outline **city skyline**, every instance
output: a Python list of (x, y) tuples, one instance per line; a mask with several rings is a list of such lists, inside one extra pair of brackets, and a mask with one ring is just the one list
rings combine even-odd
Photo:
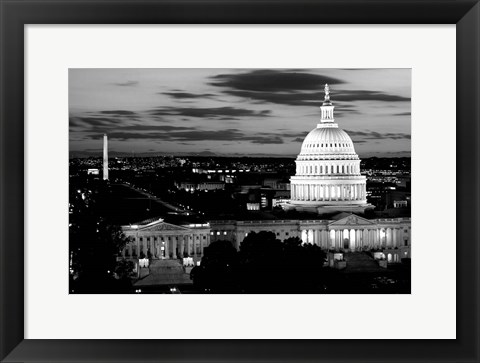
[(331, 87), (331, 98), (335, 107), (336, 122), (352, 137), (357, 153), (362, 157), (377, 156), (381, 157), (410, 156), (411, 120), (411, 69), (406, 69), (226, 69), (69, 69), (69, 104), (70, 154), (74, 156), (101, 156), (103, 134), (108, 134), (110, 155), (152, 155), (156, 154), (238, 156), (278, 156), (295, 157), (304, 138), (320, 121), (320, 108), (323, 98), (323, 84), (328, 83)]

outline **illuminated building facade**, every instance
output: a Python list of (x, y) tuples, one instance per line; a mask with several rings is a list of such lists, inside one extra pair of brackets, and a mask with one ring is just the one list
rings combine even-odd
[(197, 224), (175, 225), (164, 221), (163, 219), (156, 218), (147, 220), (134, 224), (122, 226), (123, 233), (131, 239), (122, 252), (122, 257), (136, 259), (140, 258), (159, 259), (179, 259), (185, 257), (193, 257), (197, 260), (203, 256), (203, 249), (210, 244), (210, 227), (208, 223)]
[(395, 251), (386, 253), (386, 257), (390, 253), (393, 262), (399, 262), (401, 258), (410, 257), (411, 233), (411, 218), (388, 218), (368, 219), (349, 213), (342, 212), (328, 219), (300, 220), (285, 220), (225, 221), (210, 221), (210, 229), (211, 241), (224, 240), (230, 241), (237, 249), (248, 234), (254, 232), (269, 231), (275, 233), (277, 239), (282, 241), (291, 237), (298, 237), (305, 243), (315, 244), (325, 250), (339, 250), (358, 251), (375, 249), (385, 251)]
[(368, 208), (372, 207), (366, 200), (366, 178), (360, 174), (360, 160), (354, 149), (353, 141), (345, 131), (339, 128), (334, 118), (334, 106), (330, 99), (329, 85), (325, 85), (325, 98), (321, 108), (321, 119), (317, 127), (308, 134), (302, 144), (301, 151), (296, 160), (296, 175), (291, 177), (291, 200), (284, 207), (302, 210), (315, 211), (319, 213), (327, 213), (333, 211), (347, 211), (363, 213)]
[(298, 237), (305, 243), (315, 244), (325, 250), (345, 251), (378, 250), (382, 251), (389, 262), (400, 262), (401, 258), (411, 258), (411, 218), (386, 218), (368, 219), (349, 213), (342, 212), (327, 219), (301, 220), (257, 220), (253, 221), (239, 220), (213, 220), (208, 223), (198, 224), (176, 225), (166, 222), (162, 219), (153, 219), (122, 227), (123, 231), (130, 241), (122, 252), (122, 257), (129, 259), (147, 258), (152, 259), (180, 259), (184, 257), (192, 257), (194, 261), (199, 261), (203, 255), (204, 250), (211, 242), (223, 240), (228, 241), (237, 249), (249, 233), (267, 231), (275, 233), (277, 239), (282, 241), (291, 237)]

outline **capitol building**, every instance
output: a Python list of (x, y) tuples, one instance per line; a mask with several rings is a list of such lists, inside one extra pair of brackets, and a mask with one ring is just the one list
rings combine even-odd
[(296, 175), (291, 177), (291, 201), (285, 207), (306, 211), (315, 211), (320, 214), (335, 211), (342, 211), (362, 213), (368, 208), (374, 207), (366, 202), (366, 178), (360, 174), (360, 160), (355, 151), (352, 140), (346, 132), (339, 128), (334, 118), (334, 106), (330, 99), (328, 83), (325, 87), (325, 98), (321, 108), (321, 115), (320, 122), (306, 137), (303, 142), (300, 153), (296, 160)]
[[(402, 258), (411, 257), (411, 217), (394, 217), (376, 215), (373, 211), (374, 206), (367, 202), (366, 177), (361, 175), (360, 160), (355, 150), (353, 141), (345, 131), (339, 128), (334, 118), (334, 106), (331, 100), (329, 87), (325, 84), (325, 97), (321, 107), (320, 124), (305, 137), (296, 161), (296, 174), (291, 177), (290, 200), (282, 204), (283, 209), (291, 211), (288, 218), (258, 219), (253, 220), (234, 218), (228, 220), (212, 219), (202, 224), (185, 223), (177, 225), (166, 223), (163, 219), (149, 220), (131, 225), (123, 226), (123, 231), (132, 240), (123, 251), (123, 257), (137, 258), (142, 255), (154, 259), (178, 259), (191, 256), (196, 262), (200, 262), (205, 248), (212, 242), (222, 240), (230, 241), (235, 248), (239, 249), (242, 242), (251, 232), (269, 231), (274, 233), (280, 241), (297, 236), (304, 243), (314, 244), (327, 251), (343, 251), (347, 252), (373, 250), (391, 263), (399, 263)], [(364, 213), (370, 209), (369, 217)]]

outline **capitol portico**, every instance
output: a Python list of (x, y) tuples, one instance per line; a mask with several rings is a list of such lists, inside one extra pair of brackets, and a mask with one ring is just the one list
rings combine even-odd
[(345, 131), (339, 128), (334, 118), (334, 106), (330, 99), (329, 85), (325, 85), (325, 98), (321, 108), (320, 124), (305, 137), (300, 152), (296, 160), (296, 175), (291, 177), (291, 201), (284, 207), (291, 209), (314, 211), (321, 213), (326, 213), (334, 211), (348, 211), (362, 213), (368, 208), (374, 207), (366, 202), (366, 178), (360, 174), (360, 160), (354, 149), (353, 141)]
[(177, 225), (165, 222), (162, 218), (152, 218), (152, 219), (128, 225), (122, 227), (123, 232), (130, 241), (122, 251), (122, 257), (127, 258), (171, 259), (180, 259), (187, 256), (192, 257), (196, 260), (202, 258), (204, 249), (210, 244), (210, 227), (208, 223), (197, 224)]

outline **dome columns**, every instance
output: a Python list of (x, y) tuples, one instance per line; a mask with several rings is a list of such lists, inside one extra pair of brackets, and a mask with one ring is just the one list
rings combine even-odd
[(360, 179), (356, 180), (347, 180), (343, 181), (333, 180), (326, 180), (322, 182), (302, 179), (292, 181), (291, 188), (291, 199), (292, 203), (301, 202), (312, 202), (309, 204), (317, 204), (314, 202), (319, 202), (319, 205), (327, 204), (330, 202), (339, 202), (343, 204), (361, 204), (366, 202), (366, 187), (365, 180)]

